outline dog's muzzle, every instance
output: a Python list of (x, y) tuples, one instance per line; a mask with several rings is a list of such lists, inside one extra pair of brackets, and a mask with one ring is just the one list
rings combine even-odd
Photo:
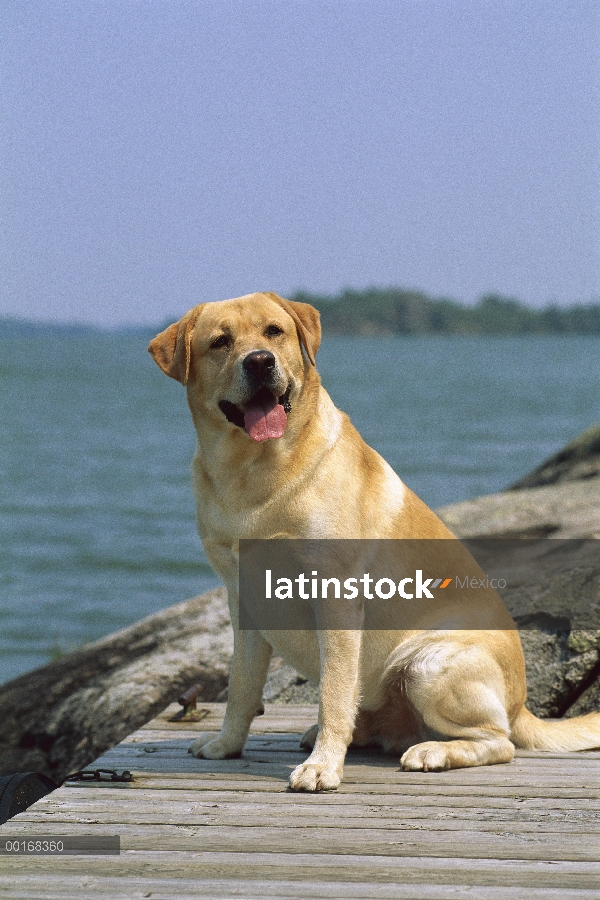
[(251, 397), (239, 407), (227, 400), (220, 401), (219, 406), (228, 421), (241, 428), (255, 441), (260, 442), (269, 439), (275, 439), (283, 436), (287, 423), (287, 416), (291, 410), (289, 399), (291, 386), (288, 387), (283, 395), (278, 396), (269, 384), (275, 380), (276, 370), (276, 360), (274, 354), (267, 350), (257, 350), (249, 353), (244, 359), (242, 365), (248, 381), (255, 390)]

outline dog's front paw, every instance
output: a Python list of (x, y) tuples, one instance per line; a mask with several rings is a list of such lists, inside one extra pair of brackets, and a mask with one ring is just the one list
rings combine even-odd
[(428, 741), (410, 747), (403, 755), (400, 760), (401, 767), (407, 771), (440, 771), (450, 768), (451, 764), (448, 751), (443, 742), (433, 741)]
[(341, 781), (341, 771), (336, 766), (328, 764), (318, 764), (307, 761), (296, 768), (291, 774), (289, 782), (289, 786), (292, 790), (299, 791), (307, 791), (314, 792), (326, 790), (333, 790), (337, 788)]
[(220, 759), (240, 757), (242, 748), (230, 746), (226, 741), (224, 741), (221, 734), (209, 733), (201, 733), (188, 749), (188, 752), (199, 758), (212, 759)]
[(300, 747), (304, 749), (312, 751), (314, 747), (316, 740), (318, 732), (318, 724), (315, 724), (304, 733), (300, 741)]

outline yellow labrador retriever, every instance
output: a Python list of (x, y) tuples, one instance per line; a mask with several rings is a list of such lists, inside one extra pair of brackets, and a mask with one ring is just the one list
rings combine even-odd
[[(238, 622), (238, 541), (243, 538), (332, 538), (421, 539), (453, 537), (446, 527), (361, 438), (346, 415), (338, 410), (322, 386), (314, 363), (320, 340), (319, 313), (310, 305), (288, 301), (272, 293), (256, 293), (241, 298), (198, 305), (151, 341), (149, 351), (163, 372), (187, 386), (187, 398), (198, 440), (192, 469), (199, 533), (209, 561), (227, 585), (232, 622)], [(525, 669), (518, 633), (498, 625), (484, 631), (452, 630), (389, 631), (345, 630), (259, 632), (234, 628), (234, 649), (227, 707), (221, 732), (201, 734), (190, 749), (198, 757), (219, 759), (241, 755), (252, 720), (261, 706), (263, 687), (273, 649), (320, 688), (318, 724), (303, 737), (303, 745), (313, 752), (290, 776), (291, 789), (313, 791), (335, 789), (340, 783), (348, 744), (373, 742), (400, 753), (404, 770), (440, 770), (510, 761), (515, 748), (573, 750), (600, 747), (600, 714), (553, 722), (536, 719), (525, 707)]]

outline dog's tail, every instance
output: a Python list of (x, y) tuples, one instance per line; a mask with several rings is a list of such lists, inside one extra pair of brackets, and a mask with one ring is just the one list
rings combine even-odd
[(559, 720), (539, 719), (523, 706), (512, 725), (511, 738), (516, 747), (523, 749), (554, 751), (576, 751), (600, 748), (600, 713), (596, 712), (579, 717)]

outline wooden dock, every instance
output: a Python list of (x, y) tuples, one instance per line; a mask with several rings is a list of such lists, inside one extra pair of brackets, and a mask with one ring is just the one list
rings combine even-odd
[(218, 729), (223, 715), (223, 704), (204, 704), (205, 718), (197, 725), (170, 723), (175, 705), (89, 766), (132, 771), (135, 780), (131, 784), (68, 783), (1, 827), (0, 836), (30, 838), (36, 835), (120, 835), (121, 855), (0, 856), (0, 897), (13, 900), (63, 898), (118, 900), (173, 898), (331, 898), (443, 900), (462, 897), (472, 900), (536, 900), (542, 898), (599, 900), (600, 896), (600, 752), (551, 754), (521, 753), (511, 764), (438, 773), (402, 773), (397, 758), (372, 752), (349, 752), (343, 784), (337, 792), (314, 795), (287, 792), (288, 773), (307, 756), (299, 749), (298, 735), (317, 720), (315, 707), (268, 706), (265, 715), (255, 720), (244, 757), (236, 760), (203, 761), (186, 754), (196, 731)]

